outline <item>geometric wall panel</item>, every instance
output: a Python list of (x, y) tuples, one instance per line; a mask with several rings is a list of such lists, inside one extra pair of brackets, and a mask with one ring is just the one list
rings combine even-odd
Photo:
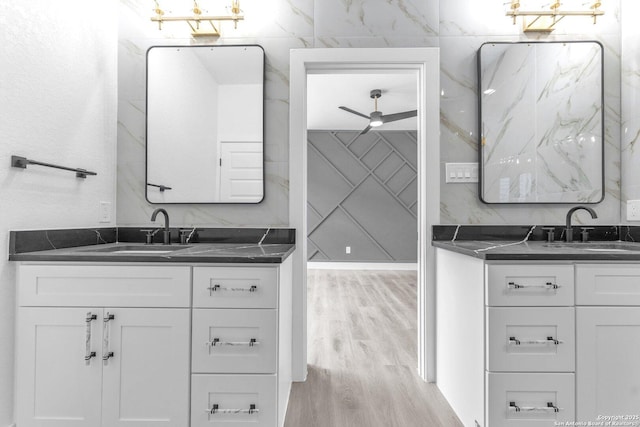
[[(359, 131), (310, 131), (308, 133), (308, 258), (315, 261), (400, 262), (417, 262), (417, 183), (416, 179), (417, 149), (415, 131), (371, 131), (366, 134), (358, 136)], [(345, 254), (345, 246), (351, 247), (351, 254)]]

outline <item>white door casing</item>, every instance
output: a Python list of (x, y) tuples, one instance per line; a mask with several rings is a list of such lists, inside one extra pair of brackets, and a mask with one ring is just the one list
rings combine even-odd
[(336, 74), (350, 71), (385, 70), (415, 71), (417, 75), (418, 103), (418, 243), (418, 373), (426, 381), (435, 381), (435, 251), (431, 244), (432, 225), (439, 223), (440, 196), (439, 115), (439, 48), (393, 48), (347, 49), (336, 48), (332, 49), (293, 49), (290, 53), (290, 100), (289, 167), (290, 226), (297, 230), (297, 245), (293, 255), (293, 340), (293, 381), (305, 381), (307, 373), (307, 294), (306, 290), (307, 234), (306, 202), (307, 198), (307, 155), (306, 132), (307, 75), (313, 73)]

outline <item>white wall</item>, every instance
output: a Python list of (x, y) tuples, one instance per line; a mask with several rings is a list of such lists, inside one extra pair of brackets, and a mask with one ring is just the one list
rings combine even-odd
[[(61, 2), (45, 0), (0, 1), (0, 145), (0, 254), (3, 259), (0, 263), (0, 427), (9, 426), (13, 416), (15, 297), (15, 264), (7, 261), (9, 230), (47, 228), (109, 226), (115, 224), (116, 75), (117, 43), (117, 23), (114, 3), (97, 0), (68, 0)], [(10, 167), (11, 154), (20, 155), (37, 160), (95, 171), (98, 175), (80, 179), (72, 173), (32, 165), (25, 170)], [(114, 215), (112, 223), (98, 224), (99, 201), (112, 202)]]
[(218, 142), (250, 142), (263, 140), (263, 127), (259, 125), (263, 117), (263, 111), (262, 104), (263, 94), (262, 85), (246, 84), (239, 84), (235, 85), (221, 85), (219, 94), (219, 112), (218, 121), (219, 125), (218, 138)]
[(150, 114), (153, 131), (148, 134), (153, 148), (147, 155), (148, 168), (147, 172), (150, 183), (169, 186), (173, 190), (160, 192), (158, 188), (152, 187), (147, 188), (148, 199), (158, 203), (169, 201), (175, 203), (180, 203), (196, 201), (205, 202), (219, 198), (216, 191), (219, 172), (216, 166), (219, 155), (218, 141), (219, 105), (217, 101), (220, 86), (195, 52), (186, 50), (166, 49), (153, 49), (149, 59), (150, 67), (155, 71), (150, 76), (148, 84), (151, 94), (149, 98)]

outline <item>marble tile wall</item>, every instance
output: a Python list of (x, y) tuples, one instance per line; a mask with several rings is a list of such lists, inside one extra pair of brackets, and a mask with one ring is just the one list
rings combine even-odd
[(625, 14), (622, 18), (622, 51), (621, 106), (622, 113), (621, 124), (621, 163), (622, 173), (621, 180), (622, 204), (621, 208), (623, 223), (626, 219), (626, 201), (640, 199), (640, 134), (640, 28), (637, 23), (637, 18), (640, 14), (640, 3), (636, 0), (622, 0), (623, 8)]
[[(264, 46), (267, 58), (266, 95), (266, 198), (262, 204), (239, 206), (211, 205), (171, 205), (172, 222), (181, 225), (269, 225), (280, 226), (288, 224), (288, 96), (289, 48), (358, 47), (441, 47), (441, 163), (460, 162), (477, 162), (476, 49), (486, 41), (524, 41), (530, 38), (556, 40), (598, 40), (605, 46), (605, 81), (606, 199), (596, 207), (599, 216), (598, 223), (616, 223), (620, 221), (620, 149), (621, 3), (635, 7), (634, 0), (607, 0), (605, 14), (594, 27), (587, 19), (574, 19), (547, 36), (527, 36), (504, 15), (504, 1), (442, 0), (271, 0), (242, 0), (247, 19), (239, 24), (237, 31), (228, 30), (218, 39), (193, 40), (182, 24), (167, 25), (161, 32), (150, 20), (153, 0), (120, 0), (118, 171), (118, 225), (145, 225), (154, 207), (144, 200), (144, 111), (145, 51), (153, 44), (184, 44), (207, 43), (226, 44), (257, 43)], [(568, 205), (485, 205), (478, 200), (476, 184), (445, 184), (442, 174), (441, 195), (441, 223), (473, 224), (563, 223)], [(634, 75), (632, 69), (638, 53), (638, 34), (628, 40), (636, 48), (626, 55), (629, 68), (626, 85), (635, 84), (636, 91), (640, 91), (637, 67)], [(640, 179), (633, 189), (640, 199)], [(630, 152), (634, 148), (630, 141), (625, 147)], [(637, 107), (637, 97), (628, 101)]]

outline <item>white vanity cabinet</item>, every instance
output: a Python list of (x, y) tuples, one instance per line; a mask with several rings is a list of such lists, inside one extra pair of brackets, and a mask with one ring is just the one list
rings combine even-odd
[(286, 260), (279, 268), (222, 266), (194, 267), (193, 276), (193, 314), (191, 426), (241, 427), (245, 426), (272, 427), (283, 427), (291, 381), (291, 260)]
[(18, 266), (16, 419), (18, 427), (173, 427), (226, 426), (283, 427), (291, 383), (292, 310), (292, 266), (289, 258), (280, 264), (211, 264), (175, 265), (156, 263), (145, 264), (23, 263)]
[(18, 294), (16, 410), (19, 427), (42, 426), (62, 427), (161, 426), (183, 427), (188, 425), (190, 319), (189, 301), (190, 267), (93, 266), (67, 265), (27, 265), (19, 266)]
[(618, 421), (640, 422), (640, 365), (637, 357), (640, 352), (640, 264), (606, 263), (534, 261), (528, 262), (488, 261), (437, 248), (437, 384), (466, 427), (504, 427), (566, 425), (571, 421), (587, 423), (602, 421), (603, 416), (619, 416)]
[(640, 354), (640, 266), (628, 264), (593, 264), (576, 266), (577, 356), (577, 420), (597, 420), (597, 416), (622, 416), (620, 420), (635, 423), (640, 422), (640, 364), (637, 359)]

